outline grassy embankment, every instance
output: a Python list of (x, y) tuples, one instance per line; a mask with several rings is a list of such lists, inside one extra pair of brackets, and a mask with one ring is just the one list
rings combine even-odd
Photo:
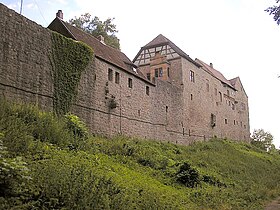
[(34, 107), (11, 104), (1, 100), (0, 106), (0, 209), (262, 209), (264, 203), (280, 194), (280, 155), (263, 152), (248, 144), (215, 139), (208, 142), (197, 143), (190, 146), (183, 146), (166, 143), (121, 137), (110, 139), (92, 136), (88, 134), (84, 124), (72, 115), (62, 118), (55, 117), (50, 113), (43, 112)]

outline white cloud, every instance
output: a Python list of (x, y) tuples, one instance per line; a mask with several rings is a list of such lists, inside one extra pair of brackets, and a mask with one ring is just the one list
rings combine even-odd
[(29, 3), (24, 6), (28, 9), (37, 9), (37, 5), (34, 3)]

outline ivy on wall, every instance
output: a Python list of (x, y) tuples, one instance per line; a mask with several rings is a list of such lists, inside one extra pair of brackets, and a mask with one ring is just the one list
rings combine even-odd
[(53, 74), (54, 84), (54, 109), (55, 113), (59, 115), (63, 115), (69, 112), (71, 106), (75, 100), (78, 92), (78, 87), (80, 80), (82, 72), (85, 70), (91, 59), (93, 54), (93, 50), (88, 46), (84, 43), (75, 41), (71, 39), (65, 37), (55, 32), (52, 32), (52, 49), (51, 58)]

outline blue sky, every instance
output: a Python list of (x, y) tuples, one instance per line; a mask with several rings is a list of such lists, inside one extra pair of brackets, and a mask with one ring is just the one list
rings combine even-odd
[[(274, 143), (278, 148), (280, 144), (280, 92), (280, 77), (280, 65), (278, 52), (280, 48), (279, 36), (280, 28), (264, 10), (275, 2), (274, 0), (187, 0), (175, 0), (171, 1), (163, 0), (143, 0), (139, 1), (113, 0), (39, 0), (23, 0), (23, 15), (45, 27), (53, 20), (58, 9), (63, 10), (65, 21), (87, 12), (104, 20), (109, 17), (115, 18), (114, 22), (120, 32), (116, 35), (120, 38), (121, 50), (132, 60), (142, 46), (146, 44), (159, 34), (163, 34), (193, 58), (198, 58), (208, 63), (212, 62), (215, 68), (224, 74), (228, 80), (239, 75), (249, 98), (250, 120), (251, 131), (262, 128), (274, 135)], [(2, 3), (18, 12), (20, 8), (20, 0), (1, 0)]]

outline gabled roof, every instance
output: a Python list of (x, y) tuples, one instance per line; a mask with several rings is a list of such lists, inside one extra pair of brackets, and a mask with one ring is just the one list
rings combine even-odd
[(161, 34), (159, 34), (159, 35), (143, 47), (143, 48), (147, 48), (163, 44), (163, 43), (167, 43), (171, 41), (170, 40), (166, 38), (166, 37)]
[(242, 89), (243, 89), (244, 92), (247, 97), (248, 97), (248, 96), (245, 90), (241, 81), (240, 77), (236, 77), (234, 78), (230, 80), (229, 80), (231, 84), (236, 88), (234, 89), (237, 89), (236, 86), (237, 81), (239, 81), (240, 84)]
[(151, 41), (140, 49), (140, 50), (133, 60), (133, 62), (135, 62), (137, 58), (141, 53), (143, 50), (148, 49), (154, 47), (160, 46), (168, 44), (174, 51), (182, 57), (186, 59), (194, 64), (199, 67), (201, 67), (201, 65), (197, 63), (197, 62), (192, 59), (182, 50), (171, 41), (167, 38), (161, 34), (160, 34)]
[(107, 45), (102, 43), (98, 39), (91, 35), (73, 26), (68, 23), (57, 17), (56, 17), (48, 27), (49, 29), (57, 32), (69, 38), (71, 38), (78, 41), (81, 41), (93, 48), (95, 56), (124, 70), (150, 83), (152, 83), (145, 78), (145, 77), (137, 73), (132, 68), (136, 67), (126, 55), (119, 50)]
[(236, 89), (232, 83), (223, 76), (224, 75), (209, 65), (202, 61), (196, 58), (196, 62), (200, 63), (203, 69), (213, 76), (219, 80), (223, 83), (234, 89)]

